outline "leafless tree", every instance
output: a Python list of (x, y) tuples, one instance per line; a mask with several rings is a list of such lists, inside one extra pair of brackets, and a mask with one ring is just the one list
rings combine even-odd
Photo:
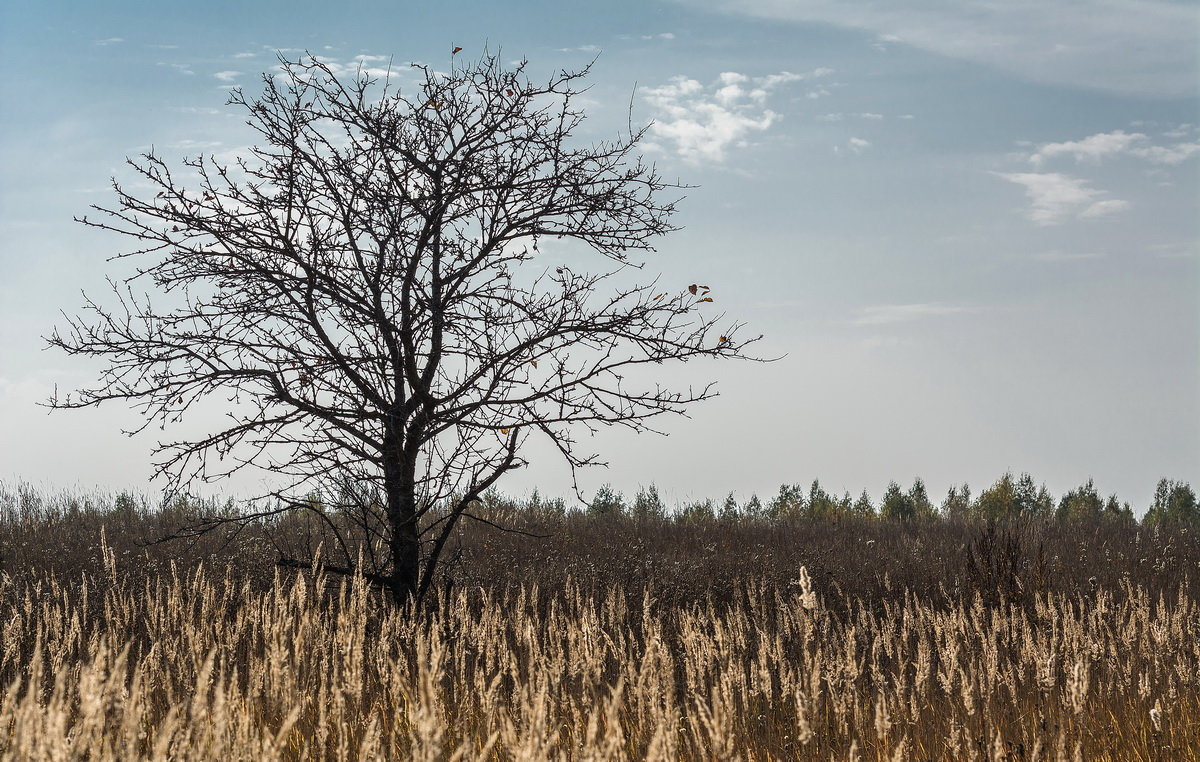
[[(110, 283), (116, 303), (107, 307), (85, 297), (85, 310), (47, 340), (72, 354), (104, 358), (107, 364), (97, 385), (49, 402), (66, 409), (125, 399), (151, 423), (171, 424), (208, 396), (228, 399), (228, 418), (206, 437), (158, 444), (155, 467), (172, 490), (222, 478), (251, 464), (272, 470), (280, 483), (241, 519), (306, 508), (319, 516), (345, 571), (364, 573), (401, 601), (425, 595), (455, 524), (506, 472), (524, 465), (523, 446), (533, 437), (546, 436), (573, 470), (600, 462), (581, 448), (572, 432), (616, 424), (645, 432), (653, 419), (714, 395), (711, 386), (675, 390), (657, 384), (648, 369), (667, 361), (745, 356), (735, 323), (719, 325), (706, 286), (675, 288), (635, 282), (642, 263), (631, 259), (673, 228), (674, 189), (634, 151), (646, 128), (606, 141), (575, 145), (584, 115), (576, 103), (587, 68), (533, 84), (523, 63), (509, 67), (487, 53), (472, 63), (456, 57), (448, 74), (415, 64), (412, 88), (397, 86), (400, 77), (342, 73), (312, 56), (284, 63), (254, 100), (235, 89), (229, 103), (245, 109), (259, 144), (233, 163), (206, 157), (184, 159), (176, 169), (152, 150), (127, 162), (137, 174), (138, 194), (114, 180), (115, 204), (93, 207), (105, 216), (80, 222), (132, 238), (136, 274)], [(556, 238), (585, 244), (596, 267), (573, 264), (540, 248)], [(285, 556), (282, 565), (309, 566), (313, 559)]]

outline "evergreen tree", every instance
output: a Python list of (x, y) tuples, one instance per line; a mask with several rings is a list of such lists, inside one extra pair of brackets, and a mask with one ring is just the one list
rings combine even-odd
[(887, 487), (880, 508), (880, 513), (883, 518), (891, 520), (911, 520), (915, 515), (915, 506), (910, 496), (904, 493), (896, 482), (892, 481)]
[(534, 488), (527, 501), (527, 508), (532, 511), (538, 512), (544, 509), (546, 503), (542, 498), (538, 489)]
[(633, 515), (638, 518), (663, 517), (666, 511), (655, 485), (651, 484), (646, 488), (640, 489), (635, 498), (632, 510)]
[(907, 496), (912, 507), (913, 517), (923, 519), (932, 518), (935, 514), (934, 508), (928, 497), (925, 485), (922, 479), (918, 477), (914, 480), (914, 484), (910, 489)]
[(810, 519), (817, 520), (829, 519), (837, 516), (839, 512), (837, 500), (823, 489), (818, 480), (814, 480), (811, 485), (805, 512)]
[(775, 498), (768, 504), (767, 513), (771, 518), (776, 519), (797, 515), (804, 509), (804, 496), (803, 489), (798, 485), (791, 485), (783, 484)]
[(764, 514), (764, 509), (761, 501), (756, 494), (752, 494), (750, 498), (742, 509), (745, 515), (753, 517), (758, 517)]
[(837, 503), (837, 508), (839, 515), (848, 517), (854, 515), (854, 499), (847, 489)]
[(737, 502), (732, 491), (727, 496), (723, 504), (721, 511), (721, 518), (727, 520), (733, 520), (738, 518), (740, 512)]
[(613, 490), (607, 483), (598, 490), (588, 508), (589, 515), (599, 516), (622, 515), (625, 511), (625, 505), (621, 494)]
[(1123, 522), (1133, 522), (1133, 514), (1132, 509), (1128, 502), (1120, 502), (1116, 493), (1110, 495), (1105, 505), (1104, 515), (1106, 519)]
[(875, 517), (875, 508), (867, 491), (864, 489), (859, 497), (853, 504), (853, 511), (855, 515), (862, 517)]

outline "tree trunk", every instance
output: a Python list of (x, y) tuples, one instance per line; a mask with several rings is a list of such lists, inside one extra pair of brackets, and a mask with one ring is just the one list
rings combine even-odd
[(418, 531), (417, 503), (415, 475), (402, 459), (385, 470), (385, 487), (387, 495), (387, 513), (389, 522), (392, 568), (388, 586), (396, 605), (403, 606), (416, 596), (419, 586), (421, 546)]

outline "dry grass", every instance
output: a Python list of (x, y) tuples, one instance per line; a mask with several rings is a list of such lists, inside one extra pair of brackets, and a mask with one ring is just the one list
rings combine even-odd
[[(1198, 552), (1186, 534), (1169, 536), (1137, 529), (1029, 527), (990, 540), (982, 527), (857, 525), (688, 525), (526, 517), (529, 526), (558, 527), (553, 539), (539, 543), (491, 533), (465, 533), (456, 584), (424, 612), (391, 610), (359, 581), (267, 572), (256, 541), (176, 550), (123, 551), (129, 536), (152, 531), (162, 517), (96, 511), (73, 516), (26, 513), (1, 521), (7, 572), (0, 581), (0, 759), (185, 759), (660, 760), (1143, 760), (1200, 759), (1200, 604), (1193, 586)], [(36, 553), (59, 541), (80, 544), (72, 564)]]

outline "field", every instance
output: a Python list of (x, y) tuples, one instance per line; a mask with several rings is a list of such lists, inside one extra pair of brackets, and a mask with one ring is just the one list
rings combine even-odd
[(179, 523), (183, 509), (155, 510), (125, 499), (47, 497), (7, 492), (0, 518), (0, 759), (198, 759), (641, 760), (1200, 760), (1200, 548), (1187, 528), (1146, 528), (1129, 521), (1061, 522), (1046, 519), (1004, 522), (593, 517), (500, 506), (491, 516), (546, 538), (536, 540), (474, 524), (460, 532), (456, 558), (433, 604), (419, 611), (393, 609), (362, 580), (276, 569), (264, 528), (194, 542), (141, 546)]

